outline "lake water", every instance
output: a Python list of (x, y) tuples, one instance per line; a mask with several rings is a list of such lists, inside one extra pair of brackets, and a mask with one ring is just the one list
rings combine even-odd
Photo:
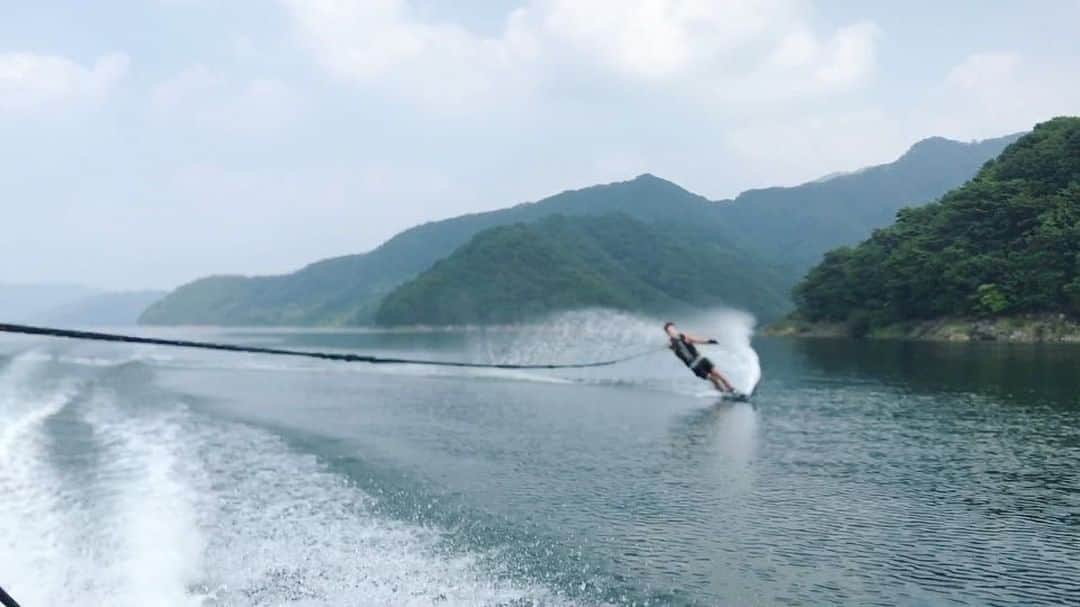
[[(0, 347), (0, 584), (26, 607), (65, 605), (780, 605), (785, 604), (984, 605), (1077, 604), (1080, 595), (1080, 347), (978, 344), (965, 345), (764, 339), (753, 342), (764, 375), (752, 404), (722, 402), (662, 350), (615, 367), (573, 372), (508, 372), (377, 366), (107, 344), (2, 338)], [(617, 322), (585, 330), (564, 322), (527, 332), (409, 333), (298, 331), (169, 331), (173, 335), (284, 347), (520, 362), (601, 358), (663, 346), (658, 327)], [(722, 322), (708, 330), (735, 332), (709, 351), (743, 388), (756, 381), (757, 363), (739, 331)]]

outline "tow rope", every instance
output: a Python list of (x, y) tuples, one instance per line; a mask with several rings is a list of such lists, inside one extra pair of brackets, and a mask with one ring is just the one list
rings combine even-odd
[(402, 364), (470, 368), (488, 368), (513, 370), (546, 369), (567, 369), (609, 366), (646, 356), (659, 350), (653, 349), (622, 358), (593, 362), (558, 364), (508, 364), (384, 357), (368, 355), (257, 347), (197, 341), (165, 339), (96, 332), (0, 323), (0, 332), (96, 341), (118, 342), (223, 351), (315, 358), (326, 360), (375, 364)]
[(5, 607), (20, 607), (18, 603), (0, 587), (0, 605), (3, 605)]

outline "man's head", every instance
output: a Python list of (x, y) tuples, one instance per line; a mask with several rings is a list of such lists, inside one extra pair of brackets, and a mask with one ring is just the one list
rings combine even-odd
[(664, 323), (664, 330), (669, 336), (673, 338), (677, 337), (678, 333), (675, 329), (675, 325), (671, 322)]

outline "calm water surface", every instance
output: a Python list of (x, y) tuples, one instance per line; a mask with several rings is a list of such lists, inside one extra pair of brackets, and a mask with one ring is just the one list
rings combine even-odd
[[(757, 340), (764, 378), (752, 405), (719, 402), (663, 351), (617, 367), (577, 373), (512, 373), (362, 366), (250, 356), (6, 338), (0, 346), (0, 583), (27, 607), (69, 604), (152, 605), (794, 605), (811, 604), (996, 605), (1077, 604), (1080, 594), (1080, 347)], [(543, 357), (498, 335), (275, 331), (196, 332), (195, 337), (296, 347), (481, 359), (501, 356)]]

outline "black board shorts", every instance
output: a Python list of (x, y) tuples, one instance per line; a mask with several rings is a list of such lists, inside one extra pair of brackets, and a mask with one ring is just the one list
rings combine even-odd
[(709, 375), (714, 369), (714, 365), (708, 358), (702, 357), (691, 369), (695, 375), (702, 379), (707, 379)]

